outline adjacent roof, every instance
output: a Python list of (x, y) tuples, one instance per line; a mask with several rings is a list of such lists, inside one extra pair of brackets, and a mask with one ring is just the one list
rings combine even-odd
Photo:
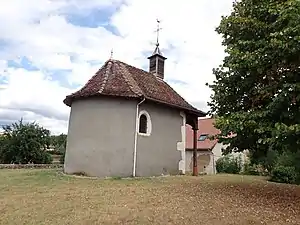
[[(214, 125), (215, 119), (213, 118), (206, 118), (204, 119), (199, 119), (198, 122), (198, 127), (199, 129), (197, 133), (197, 140), (199, 139), (200, 135), (204, 134), (211, 135), (215, 135), (220, 133), (220, 132)], [(197, 149), (202, 150), (212, 150), (217, 143), (217, 140), (211, 140), (207, 138), (203, 141), (198, 141), (197, 144)], [(187, 125), (186, 128), (186, 149), (193, 149), (193, 131), (191, 127)]]
[(195, 108), (187, 102), (173, 89), (164, 81), (153, 74), (129, 65), (123, 62), (117, 60), (109, 59), (100, 69), (81, 89), (65, 98), (64, 101), (66, 105), (70, 106), (75, 99), (96, 96), (108, 96), (132, 98), (145, 98), (148, 100), (188, 111), (199, 116), (204, 116), (207, 114)]

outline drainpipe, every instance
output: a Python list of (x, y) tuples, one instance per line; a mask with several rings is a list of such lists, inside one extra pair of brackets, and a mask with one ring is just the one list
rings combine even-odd
[(198, 172), (197, 159), (197, 132), (198, 128), (197, 127), (193, 127), (193, 176), (198, 176)]
[(134, 145), (134, 149), (133, 166), (133, 177), (137, 176), (136, 175), (136, 167), (137, 151), (137, 139), (138, 131), (139, 117), (138, 119), (139, 111), (139, 106), (146, 100), (144, 96), (143, 100), (138, 103), (136, 109), (136, 121), (135, 132)]

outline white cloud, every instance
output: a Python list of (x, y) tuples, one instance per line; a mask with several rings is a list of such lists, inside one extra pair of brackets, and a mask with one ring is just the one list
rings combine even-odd
[[(8, 68), (5, 73), (8, 78), (8, 85), (0, 91), (0, 108), (2, 111), (2, 120), (9, 119), (3, 115), (9, 115), (16, 120), (20, 119), (22, 117), (26, 120), (32, 120), (36, 119), (38, 122), (48, 126), (53, 131), (57, 131), (58, 125), (54, 126), (54, 124), (65, 124), (58, 127), (60, 128), (64, 127), (63, 131), (66, 131), (66, 124), (69, 114), (69, 109), (63, 103), (63, 97), (68, 94), (73, 90), (66, 88), (60, 86), (58, 82), (49, 80), (46, 75), (38, 71), (28, 71), (21, 68), (20, 69)], [(53, 121), (53, 127), (49, 125), (49, 121)]]
[[(161, 26), (160, 45), (167, 58), (166, 65), (166, 79), (183, 81), (188, 85), (171, 84), (179, 93), (189, 101), (201, 105), (209, 100), (210, 91), (204, 84), (213, 81), (212, 68), (219, 65), (224, 55), (220, 38), (214, 30), (220, 21), (221, 15), (228, 14), (232, 4), (232, 0), (188, 0), (184, 2), (177, 0), (155, 0), (151, 1), (129, 0), (111, 17), (110, 25), (115, 26), (121, 37), (115, 35), (103, 27), (94, 28), (74, 25), (68, 21), (66, 15), (87, 15), (93, 11), (108, 7), (111, 9), (119, 6), (121, 0), (91, 0), (87, 1), (77, 0), (29, 0), (22, 4), (20, 0), (0, 1), (0, 40), (4, 40), (8, 47), (4, 51), (0, 51), (0, 109), (5, 110), (12, 110), (25, 112), (25, 117), (31, 119), (35, 118), (45, 126), (56, 132), (60, 130), (66, 131), (67, 120), (69, 109), (62, 102), (65, 96), (73, 91), (50, 79), (46, 71), (63, 69), (73, 71), (64, 77), (71, 83), (83, 85), (101, 66), (104, 61), (108, 59), (112, 47), (114, 51), (114, 58), (121, 60), (139, 67), (148, 65), (148, 61), (144, 53), (153, 51), (155, 39), (156, 17), (162, 20)], [(25, 55), (39, 71), (30, 71), (8, 67), (7, 60), (11, 59), (16, 60)], [(4, 74), (7, 81), (5, 85), (1, 82), (1, 78)], [(89, 63), (99, 61), (99, 65)]]
[[(112, 21), (130, 45), (139, 50), (148, 50), (152, 48), (149, 44), (155, 40), (155, 19), (158, 18), (161, 20), (162, 31), (160, 33), (160, 46), (163, 48), (172, 45), (173, 47), (167, 56), (166, 66), (166, 78), (180, 80), (189, 84), (187, 86), (173, 85), (177, 91), (183, 95), (188, 100), (193, 102), (202, 101), (208, 101), (211, 93), (204, 83), (213, 81), (212, 68), (217, 67), (220, 63), (224, 56), (221, 40), (215, 31), (220, 21), (222, 15), (229, 14), (233, 2), (229, 0), (209, 0), (201, 1), (195, 0), (181, 1), (167, 0), (163, 1), (157, 0), (146, 2), (134, 0), (129, 4), (122, 7), (120, 12), (113, 17)], [(139, 44), (134, 47), (135, 42)]]

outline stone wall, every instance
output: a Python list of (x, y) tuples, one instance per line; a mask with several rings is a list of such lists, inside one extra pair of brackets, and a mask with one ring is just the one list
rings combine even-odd
[(50, 169), (63, 168), (63, 164), (0, 164), (0, 169)]

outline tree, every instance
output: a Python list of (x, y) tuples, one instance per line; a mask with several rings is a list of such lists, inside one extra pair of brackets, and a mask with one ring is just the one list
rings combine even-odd
[(234, 2), (232, 13), (228, 16), (222, 17), (221, 22), (216, 31), (222, 36), (226, 54), (222, 64), (212, 71), (216, 77), (215, 83), (208, 85), (213, 91), (209, 105), (211, 109), (210, 113), (216, 116), (216, 127), (222, 131), (217, 137), (219, 141), (229, 145), (225, 152), (249, 150), (252, 158), (257, 160), (265, 158), (272, 150), (280, 154), (286, 151), (295, 152), (300, 151), (300, 31), (300, 1), (294, 0), (242, 0)]
[(60, 158), (59, 160), (62, 165), (64, 162), (66, 149), (67, 139), (67, 135), (65, 134), (61, 134), (57, 136), (55, 135), (51, 136), (51, 143), (53, 146), (56, 152), (60, 154)]
[(46, 149), (49, 145), (50, 137), (49, 139), (50, 131), (42, 127), (35, 123), (24, 123), (21, 119), (18, 123), (14, 123), (3, 127), (4, 133), (1, 142), (1, 154), (0, 156), (4, 164), (5, 163), (18, 163), (22, 164), (33, 163), (52, 163), (52, 158), (50, 154), (46, 152)]
[(54, 151), (64, 152), (66, 148), (67, 136), (68, 135), (61, 133), (63, 134), (57, 135), (51, 135), (50, 138), (50, 145), (52, 145), (52, 147), (56, 150)]
[(0, 135), (0, 163), (3, 163), (3, 160), (2, 159), (4, 158), (2, 157), (4, 148), (5, 140), (3, 135)]

